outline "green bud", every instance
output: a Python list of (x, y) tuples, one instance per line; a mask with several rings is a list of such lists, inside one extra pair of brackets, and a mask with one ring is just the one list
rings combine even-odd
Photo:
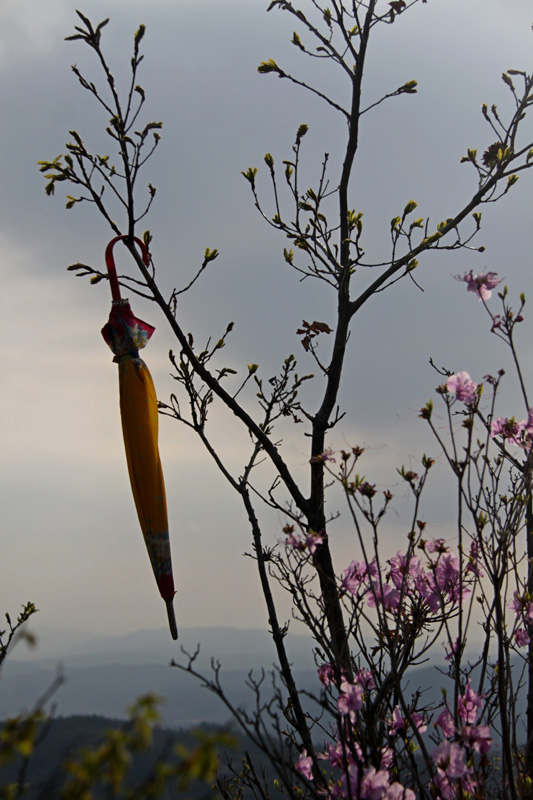
[(244, 179), (248, 180), (252, 187), (253, 189), (255, 186), (255, 178), (257, 174), (257, 168), (255, 168), (249, 167), (247, 171), (246, 172), (242, 171), (241, 170), (241, 174), (246, 178)]
[(417, 93), (417, 85), (418, 85), (416, 80), (410, 80), (396, 90), (398, 94), (405, 93)]
[(259, 73), (264, 74), (273, 73), (271, 72), (277, 73), (280, 77), (284, 77), (285, 74), (279, 67), (273, 59), (268, 59), (267, 61), (261, 62), (257, 69)]
[(264, 157), (264, 160), (267, 165), (270, 169), (271, 170), (273, 170), (274, 164), (274, 160), (271, 154), (270, 153), (266, 153)]
[(512, 80), (509, 76), (509, 75), (504, 72), (503, 74), (502, 72), (502, 79), (506, 85), (508, 85), (513, 91), (514, 89), (514, 85)]
[(299, 49), (304, 50), (301, 40), (298, 34), (294, 30), (293, 35), (293, 37), (291, 41), (294, 45), (298, 47)]
[(412, 213), (417, 206), (418, 205), (414, 200), (410, 200), (406, 205), (404, 209), (403, 214), (404, 217), (411, 213)]

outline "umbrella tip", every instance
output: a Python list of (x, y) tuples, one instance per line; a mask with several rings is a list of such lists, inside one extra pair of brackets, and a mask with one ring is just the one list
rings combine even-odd
[(173, 640), (178, 640), (178, 633), (176, 621), (175, 614), (173, 606), (173, 599), (165, 600), (166, 604), (167, 612), (169, 624), (171, 635)]

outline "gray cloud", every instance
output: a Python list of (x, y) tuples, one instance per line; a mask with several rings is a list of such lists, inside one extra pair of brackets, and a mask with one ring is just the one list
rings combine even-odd
[[(47, 201), (35, 161), (61, 154), (72, 126), (102, 150), (109, 145), (100, 132), (106, 120), (69, 71), (73, 61), (91, 77), (99, 77), (93, 60), (79, 44), (62, 42), (76, 20), (72, 5), (57, 1), (35, 19), (18, 3), (10, 3), (0, 42), (3, 172), (0, 190), (4, 342), (2, 497), (5, 537), (0, 576), (3, 605), (12, 609), (29, 598), (36, 600), (47, 623), (111, 632), (163, 625), (164, 609), (151, 578), (128, 487), (118, 416), (116, 369), (99, 332), (110, 310), (107, 284), (92, 287), (64, 273), (64, 267), (78, 260), (101, 266), (109, 232), (87, 204), (65, 213), (61, 194)], [(180, 320), (201, 341), (221, 334), (230, 319), (237, 327), (222, 355), (232, 367), (258, 361), (268, 378), (290, 351), (299, 356), (301, 371), (313, 371), (294, 332), (303, 318), (334, 321), (335, 300), (322, 286), (299, 280), (282, 261), (283, 241), (258, 218), (240, 171), (272, 152), (277, 163), (288, 156), (298, 123), (311, 124), (303, 156), (309, 186), (315, 180), (324, 150), (332, 153), (333, 183), (345, 135), (344, 122), (295, 87), (256, 72), (257, 63), (270, 56), (310, 77), (318, 66), (300, 59), (289, 43), (293, 25), (286, 14), (265, 14), (263, 2), (91, 2), (84, 11), (95, 20), (112, 17), (104, 35), (123, 83), (133, 33), (140, 21), (148, 25), (141, 82), (148, 94), (148, 117), (164, 121), (162, 145), (145, 174), (159, 189), (148, 225), (154, 234), (153, 250), (164, 290), (189, 282), (207, 245), (222, 251), (206, 278), (179, 306)], [(365, 118), (352, 204), (364, 212), (366, 252), (374, 259), (389, 255), (389, 220), (413, 197), (433, 222), (452, 214), (475, 190), (475, 175), (458, 161), (470, 146), (482, 150), (492, 141), (478, 109), (483, 101), (509, 109), (509, 94), (499, 79), (503, 68), (528, 66), (531, 38), (529, 4), (473, 0), (469, 3), (433, 1), (379, 32), (370, 56), (368, 102), (412, 78), (419, 79), (420, 94), (390, 101)], [(467, 369), (477, 379), (504, 363), (504, 348), (488, 337), (489, 324), (478, 302), (450, 277), (467, 270), (493, 269), (504, 275), (513, 292), (530, 291), (531, 187), (525, 174), (507, 198), (484, 213), (487, 223), (478, 242), (488, 245), (485, 254), (434, 254), (423, 262), (418, 275), (425, 293), (406, 281), (376, 299), (355, 319), (342, 404), (349, 414), (330, 441), (335, 448), (358, 442), (369, 446), (368, 470), (382, 471), (381, 483), (392, 486), (398, 459), (418, 456), (432, 446), (416, 413), (440, 379), (428, 365), (429, 357), (454, 370)], [(240, 558), (249, 545), (246, 521), (213, 464), (187, 431), (163, 417), (161, 446), (169, 495), (172, 541), (179, 593), (176, 603), (181, 624), (263, 625), (265, 617), (251, 559)], [(145, 354), (162, 400), (175, 388), (166, 355), (173, 343), (156, 308), (138, 299), (134, 310), (159, 328)], [(214, 409), (214, 436), (237, 473), (250, 440), (222, 410)], [(302, 426), (282, 430), (288, 460), (303, 477), (307, 456)], [(348, 522), (335, 525), (338, 570), (351, 558), (352, 534)], [(505, 398), (511, 413), (521, 413), (511, 377)], [(271, 540), (279, 536), (282, 523), (276, 514), (265, 516)], [(342, 95), (337, 77), (326, 71), (323, 86)], [(310, 385), (302, 397), (313, 411), (318, 391)], [(442, 508), (436, 499), (427, 511), (443, 526)], [(270, 197), (265, 169), (259, 183), (262, 197)], [(531, 324), (526, 319), (521, 341), (531, 340)], [(391, 545), (402, 523), (391, 520)], [(370, 278), (362, 272), (356, 279), (363, 286)], [(527, 372), (532, 358), (524, 353)]]

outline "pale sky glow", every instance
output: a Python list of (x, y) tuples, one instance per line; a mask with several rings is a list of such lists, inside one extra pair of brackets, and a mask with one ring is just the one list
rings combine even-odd
[[(100, 334), (111, 307), (107, 282), (93, 287), (64, 270), (76, 260), (100, 267), (111, 233), (88, 204), (65, 212), (62, 184), (48, 200), (35, 162), (62, 154), (72, 126), (104, 152), (106, 120), (69, 70), (73, 62), (92, 80), (100, 80), (97, 64), (79, 43), (63, 41), (77, 23), (76, 6), (94, 22), (111, 17), (104, 34), (120, 79), (124, 80), (133, 35), (141, 22), (147, 26), (139, 81), (147, 93), (147, 118), (164, 121), (162, 144), (143, 175), (159, 189), (146, 226), (155, 236), (152, 249), (164, 292), (188, 283), (208, 246), (222, 253), (190, 295), (180, 302), (178, 315), (198, 343), (221, 337), (230, 319), (237, 325), (219, 362), (241, 370), (258, 361), (267, 381), (290, 352), (298, 356), (300, 373), (315, 371), (294, 333), (304, 317), (334, 323), (334, 297), (327, 287), (300, 281), (282, 261), (285, 240), (260, 220), (240, 171), (259, 166), (259, 191), (267, 206), (271, 195), (262, 155), (271, 151), (277, 164), (289, 156), (298, 123), (311, 125), (303, 153), (307, 185), (314, 183), (324, 150), (329, 150), (334, 171), (345, 134), (343, 119), (295, 86), (256, 72), (257, 63), (271, 57), (302, 75), (315, 74), (321, 63), (305, 61), (289, 43), (295, 25), (287, 14), (266, 11), (264, 0), (133, 1), (4, 0), (0, 14), (0, 91), (3, 163), (0, 190), (0, 258), (4, 344), (2, 361), (0, 483), (2, 550), (0, 561), (0, 613), (34, 600), (44, 625), (115, 634), (165, 626), (165, 610), (153, 579), (130, 493), (119, 421), (116, 365)], [(475, 191), (475, 171), (458, 161), (470, 146), (481, 152), (494, 140), (479, 111), (482, 102), (496, 102), (504, 117), (511, 98), (499, 76), (509, 66), (531, 71), (532, 13), (529, 0), (428, 0), (377, 34), (368, 65), (367, 103), (413, 78), (419, 80), (419, 94), (397, 98), (365, 116), (352, 205), (364, 212), (366, 252), (374, 260), (390, 252), (390, 220), (412, 197), (420, 204), (417, 213), (436, 222), (454, 213)], [(377, 483), (405, 495), (396, 480), (395, 467), (436, 448), (416, 414), (439, 381), (427, 359), (478, 379), (505, 364), (505, 348), (488, 335), (489, 322), (480, 303), (451, 277), (469, 270), (499, 272), (516, 298), (521, 290), (533, 300), (531, 253), (533, 176), (525, 173), (507, 198), (483, 211), (486, 224), (476, 243), (487, 247), (485, 253), (439, 253), (424, 258), (417, 276), (424, 293), (406, 280), (371, 302), (354, 322), (342, 402), (347, 414), (329, 442), (334, 449), (362, 443), (370, 447), (363, 469)], [(160, 420), (160, 446), (168, 496), (178, 625), (264, 627), (267, 620), (253, 561), (241, 555), (251, 547), (246, 519), (238, 500), (190, 431), (163, 416)], [(131, 296), (133, 311), (158, 329), (144, 354), (162, 401), (178, 388), (169, 376), (168, 350), (175, 345), (156, 306)], [(223, 409), (213, 406), (213, 439), (237, 476), (249, 452), (249, 437)], [(307, 444), (303, 426), (280, 428), (287, 460), (306, 484)], [(453, 527), (445, 494), (436, 481), (425, 515), (436, 536)], [(348, 518), (330, 529), (337, 572), (356, 556)], [(524, 370), (533, 395), (532, 317), (526, 317), (521, 334)], [(509, 365), (509, 382), (503, 393), (509, 415), (524, 416)], [(268, 542), (280, 538), (283, 519), (273, 511), (262, 517)], [(390, 517), (387, 545), (394, 552), (406, 520), (401, 513)], [(326, 69), (324, 86), (342, 92), (339, 76)], [(302, 395), (313, 410), (319, 393), (308, 386)], [(119, 269), (134, 270), (122, 255)], [(532, 139), (533, 118), (524, 125)]]

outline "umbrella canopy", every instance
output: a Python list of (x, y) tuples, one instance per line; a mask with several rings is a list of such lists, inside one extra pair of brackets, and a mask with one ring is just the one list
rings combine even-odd
[[(127, 237), (118, 235), (107, 246), (105, 255), (113, 301), (109, 320), (102, 330), (102, 335), (114, 354), (114, 361), (118, 363), (121, 419), (128, 468), (132, 491), (140, 524), (159, 591), (166, 604), (171, 634), (174, 640), (178, 636), (173, 606), (174, 588), (170, 549), (165, 488), (158, 447), (158, 415), (156, 394), (150, 372), (138, 353), (147, 343), (154, 331), (154, 327), (133, 316), (128, 300), (122, 300), (112, 252), (116, 242)], [(149, 263), (148, 251), (140, 239), (133, 237), (141, 248), (144, 262)]]

